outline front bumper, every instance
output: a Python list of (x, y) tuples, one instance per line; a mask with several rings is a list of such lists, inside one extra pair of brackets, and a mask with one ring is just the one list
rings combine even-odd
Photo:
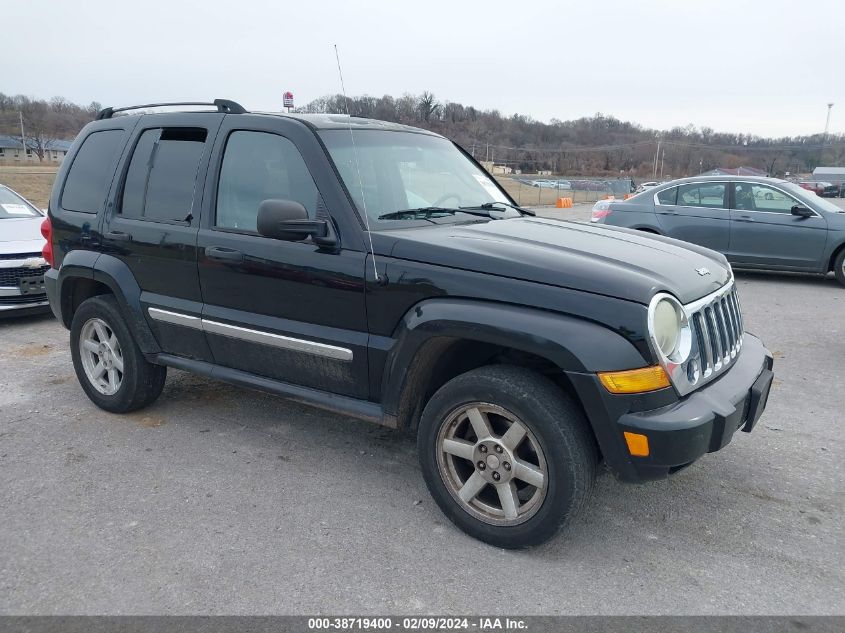
[[(592, 391), (584, 401), (606, 463), (615, 474), (624, 481), (637, 482), (663, 478), (695, 461), (706, 453), (718, 451), (729, 443), (737, 430), (751, 431), (765, 408), (773, 377), (773, 358), (758, 338), (745, 332), (743, 347), (732, 367), (719, 378), (679, 400), (669, 388), (650, 396), (645, 394), (638, 400)], [(644, 435), (648, 438), (649, 454), (643, 457), (630, 456), (623, 435), (625, 431)], [(672, 401), (643, 411), (645, 402), (657, 403), (661, 397)], [(587, 386), (586, 375), (582, 374), (576, 389)], [(595, 389), (603, 390), (598, 383)]]
[(17, 287), (0, 287), (0, 316), (28, 314), (49, 309), (47, 296), (45, 294), (27, 295), (22, 295)]

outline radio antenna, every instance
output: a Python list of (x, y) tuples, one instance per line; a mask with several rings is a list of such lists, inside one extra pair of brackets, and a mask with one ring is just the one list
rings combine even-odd
[(360, 168), (357, 150), (349, 110), (348, 100), (345, 89), (337, 45), (335, 43), (334, 47), (341, 86), (347, 118), (348, 128), (350, 135), (353, 151), (353, 155), (359, 184), (363, 210), (364, 220), (370, 247), (370, 252), (372, 256), (374, 272), (376, 282), (382, 281), (377, 269), (373, 244), (369, 223), (367, 208)]

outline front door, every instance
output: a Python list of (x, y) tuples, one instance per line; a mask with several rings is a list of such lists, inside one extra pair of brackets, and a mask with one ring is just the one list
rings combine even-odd
[(778, 187), (755, 182), (734, 182), (732, 188), (731, 234), (729, 259), (732, 263), (748, 265), (811, 270), (819, 270), (827, 238), (827, 221), (816, 213), (812, 218), (793, 215), (790, 210), (796, 205), (807, 206)]
[(729, 246), (730, 227), (727, 194), (727, 182), (700, 182), (684, 184), (661, 191), (655, 195), (655, 212), (665, 235), (707, 247), (725, 254)]
[[(332, 216), (302, 154), (313, 155), (314, 146), (304, 152), (300, 145), (309, 141), (319, 148), (315, 136), (300, 123), (279, 117), (277, 121), (245, 115), (230, 115), (222, 126), (212, 159), (214, 174), (207, 187), (202, 226), (198, 237), (200, 282), (204, 302), (203, 327), (217, 364), (267, 378), (360, 398), (367, 398), (367, 332), (364, 302), (364, 251), (342, 247), (327, 251), (309, 240), (291, 242), (263, 237), (256, 231), (258, 206), (265, 199), (293, 200), (302, 204), (311, 216), (324, 218)], [(323, 180), (334, 175), (319, 167)]]

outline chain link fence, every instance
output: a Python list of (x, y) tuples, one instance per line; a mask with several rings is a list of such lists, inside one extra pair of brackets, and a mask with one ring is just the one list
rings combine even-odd
[(571, 198), (574, 204), (583, 203), (594, 203), (611, 195), (620, 199), (632, 191), (632, 180), (627, 178), (575, 177), (569, 178), (555, 177), (504, 175), (494, 176), (502, 186), (520, 205), (531, 206), (554, 206), (559, 198)]

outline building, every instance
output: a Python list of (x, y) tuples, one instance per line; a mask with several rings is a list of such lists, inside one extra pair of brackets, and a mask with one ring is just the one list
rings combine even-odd
[(845, 181), (845, 167), (818, 167), (813, 171), (812, 180), (828, 182), (841, 186)]
[(490, 173), (494, 175), (501, 175), (510, 174), (514, 171), (512, 168), (506, 165), (499, 165), (495, 164), (491, 161), (480, 161), (480, 164)]
[(768, 176), (767, 172), (751, 167), (740, 166), (736, 168), (716, 168), (699, 175), (703, 176), (719, 176), (723, 175), (736, 176), (749, 176), (764, 177)]
[(62, 140), (55, 140), (48, 143), (44, 154), (43, 161), (39, 161), (39, 158), (36, 152), (28, 147), (25, 152), (19, 139), (11, 136), (4, 135), (0, 135), (0, 162), (7, 163), (33, 162), (36, 163), (61, 163), (71, 146), (72, 141)]

